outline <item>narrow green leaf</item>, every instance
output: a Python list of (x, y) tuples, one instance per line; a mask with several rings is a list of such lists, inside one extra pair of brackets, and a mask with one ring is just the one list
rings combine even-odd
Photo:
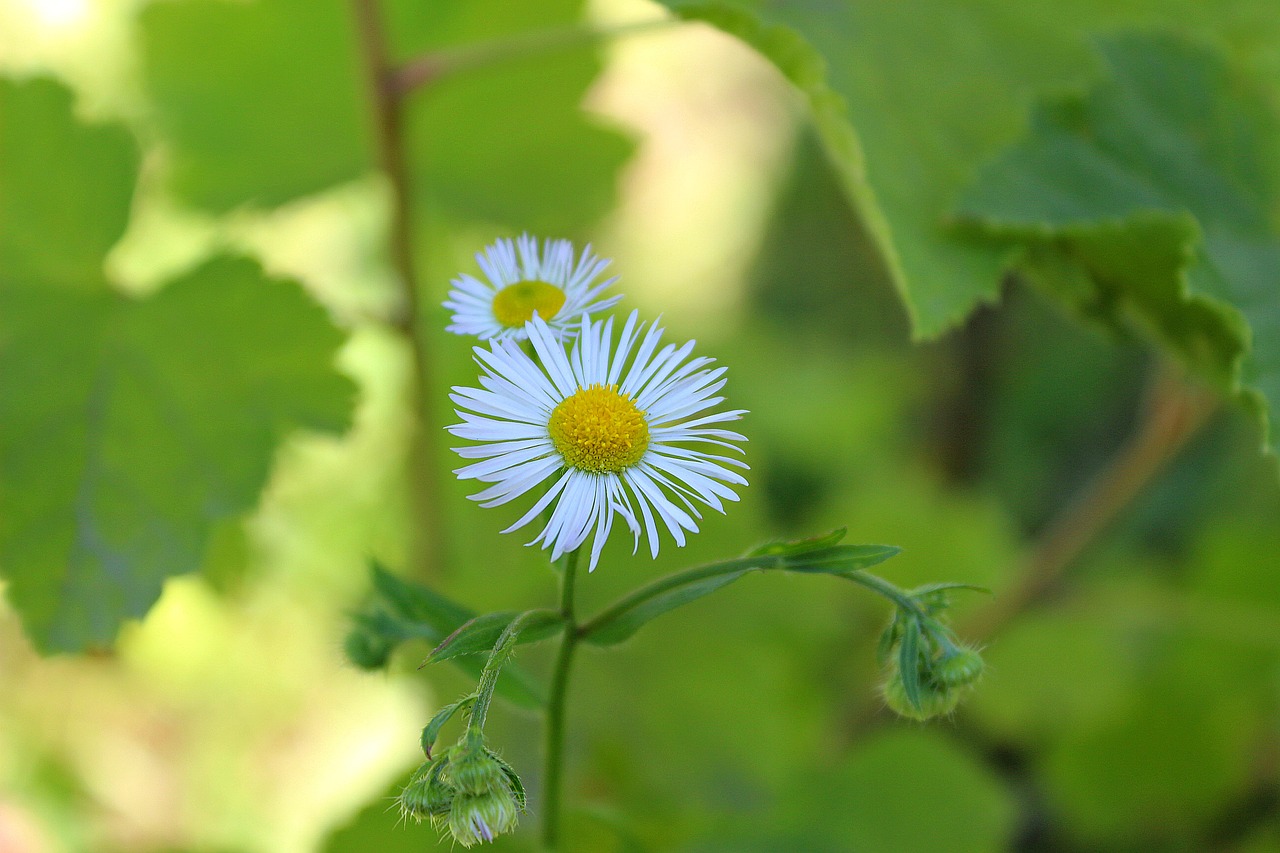
[(458, 701), (445, 706), (438, 711), (424, 728), (421, 737), (420, 743), (426, 759), (432, 759), (432, 750), (441, 730), (456, 713), (470, 706), (475, 700), (475, 695), (470, 695)]
[(779, 540), (764, 544), (749, 552), (745, 556), (750, 557), (768, 555), (790, 555), (799, 554), (836, 545), (844, 538), (847, 532), (847, 528), (839, 528), (823, 535), (795, 540)]
[[(430, 654), (426, 662), (433, 663), (453, 659), (459, 656), (489, 651), (509, 625), (523, 613), (513, 611), (490, 613), (475, 617), (462, 625), (445, 638)], [(545, 639), (557, 633), (564, 627), (565, 618), (559, 611), (547, 610), (527, 611), (527, 617), (519, 629), (515, 644), (525, 644)]]
[(888, 546), (861, 546), (835, 545), (792, 554), (769, 554), (749, 556), (679, 572), (657, 581), (625, 597), (587, 623), (581, 630), (583, 640), (598, 645), (612, 645), (628, 639), (646, 623), (663, 614), (711, 593), (753, 571), (778, 570), (817, 574), (846, 575), (878, 564), (898, 553), (898, 549)]
[(923, 585), (909, 590), (908, 594), (914, 598), (937, 592), (952, 590), (961, 590), (977, 592), (987, 594), (992, 594), (991, 589), (979, 585), (957, 582), (938, 582)]
[(913, 707), (918, 710), (922, 710), (922, 692), (920, 678), (920, 624), (916, 618), (907, 618), (903, 627), (899, 648), (898, 668), (906, 697)]
[[(365, 610), (353, 616), (357, 631), (373, 631), (387, 645), (386, 658), (400, 645), (410, 640), (421, 639), (435, 646), (477, 616), (474, 611), (424, 586), (400, 578), (375, 561), (371, 561), (370, 569), (371, 581), (379, 599)], [(496, 687), (499, 694), (519, 707), (534, 709), (541, 707), (545, 701), (541, 687), (535, 680), (513, 664), (504, 669)], [(484, 660), (476, 655), (453, 657), (452, 663), (474, 680), (479, 680), (484, 667)], [(499, 634), (506, 624), (498, 628)]]

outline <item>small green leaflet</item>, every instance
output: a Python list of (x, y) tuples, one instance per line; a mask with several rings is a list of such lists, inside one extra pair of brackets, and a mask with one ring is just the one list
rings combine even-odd
[[(1032, 279), (1085, 315), (1118, 325), (1131, 317), (1204, 375), (1256, 402), (1264, 424), (1280, 415), (1280, 234), (1272, 222), (1280, 201), (1274, 159), (1280, 147), (1280, 118), (1257, 86), (1229, 71), (1224, 60), (1210, 49), (1168, 37), (1145, 34), (1107, 38), (1099, 44), (1111, 74), (1085, 96), (1043, 104), (1027, 137), (997, 157), (961, 199), (958, 214), (995, 242), (1017, 242), (1024, 248), (1023, 265)], [(1280, 434), (1273, 429), (1267, 445), (1273, 453), (1280, 444)]]

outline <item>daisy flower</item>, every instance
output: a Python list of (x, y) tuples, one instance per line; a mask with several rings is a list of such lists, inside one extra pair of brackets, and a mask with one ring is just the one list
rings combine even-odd
[(571, 354), (567, 355), (550, 324), (538, 316), (525, 327), (540, 362), (536, 362), (508, 337), (474, 349), (483, 372), (480, 388), (454, 387), (451, 397), (463, 422), (447, 428), (454, 435), (480, 444), (455, 449), (463, 458), (477, 460), (454, 472), (460, 477), (493, 484), (471, 497), (487, 507), (505, 504), (544, 484), (550, 484), (531, 508), (503, 533), (526, 526), (551, 505), (549, 521), (529, 544), (551, 549), (552, 560), (592, 539), (589, 570), (594, 570), (617, 515), (624, 520), (638, 545), (643, 534), (654, 558), (659, 550), (658, 521), (682, 547), (688, 532), (698, 532), (699, 504), (724, 512), (722, 500), (739, 500), (728, 484), (746, 486), (746, 479), (734, 469), (748, 469), (746, 463), (702, 448), (742, 451), (735, 443), (747, 438), (717, 425), (740, 419), (745, 410), (711, 411), (725, 399), (715, 394), (725, 385), (725, 367), (710, 369), (713, 358), (689, 358), (694, 343), (660, 345), (664, 330), (655, 323), (647, 332), (632, 311), (614, 346), (614, 320), (592, 322), (582, 316)]
[(596, 281), (610, 262), (594, 255), (588, 245), (575, 262), (573, 245), (567, 240), (545, 240), (540, 254), (537, 240), (525, 234), (514, 243), (508, 239), (500, 239), (475, 256), (487, 282), (463, 273), (451, 281), (453, 287), (443, 305), (454, 312), (447, 331), (487, 339), (527, 338), (526, 324), (536, 315), (542, 318), (557, 337), (572, 336), (582, 315), (609, 309), (622, 297), (616, 296), (599, 299), (600, 294), (616, 281), (617, 277)]

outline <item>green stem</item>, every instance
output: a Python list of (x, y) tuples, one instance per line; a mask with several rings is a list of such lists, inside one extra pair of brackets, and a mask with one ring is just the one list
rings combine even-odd
[(483, 729), (499, 676), (503, 667), (513, 655), (519, 635), (528, 621), (543, 611), (528, 611), (521, 614), (511, 621), (495, 643), (482, 672), (470, 717), (470, 727), (477, 730)]
[(562, 785), (564, 727), (564, 714), (568, 682), (579, 634), (574, 615), (574, 587), (579, 554), (576, 549), (567, 555), (561, 580), (561, 611), (566, 620), (561, 642), (554, 668), (547, 708), (544, 783), (544, 800), (542, 820), (542, 842), (546, 850), (557, 850), (559, 837)]
[(875, 592), (891, 602), (900, 609), (913, 614), (918, 617), (924, 617), (924, 613), (918, 604), (907, 593), (888, 581), (875, 575), (859, 570), (855, 570), (840, 575), (859, 585)]

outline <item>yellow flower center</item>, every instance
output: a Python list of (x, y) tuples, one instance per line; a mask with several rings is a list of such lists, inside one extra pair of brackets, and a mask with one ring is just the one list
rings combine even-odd
[(616, 385), (595, 384), (580, 389), (562, 401), (552, 412), (548, 427), (554, 446), (570, 466), (593, 473), (617, 473), (637, 463), (648, 447), (650, 436), (645, 418), (630, 396), (619, 392)]
[(504, 288), (495, 295), (492, 305), (495, 318), (504, 326), (510, 328), (520, 327), (531, 320), (535, 311), (543, 320), (548, 320), (558, 312), (566, 301), (565, 293), (557, 286), (537, 280), (528, 280), (512, 284)]

